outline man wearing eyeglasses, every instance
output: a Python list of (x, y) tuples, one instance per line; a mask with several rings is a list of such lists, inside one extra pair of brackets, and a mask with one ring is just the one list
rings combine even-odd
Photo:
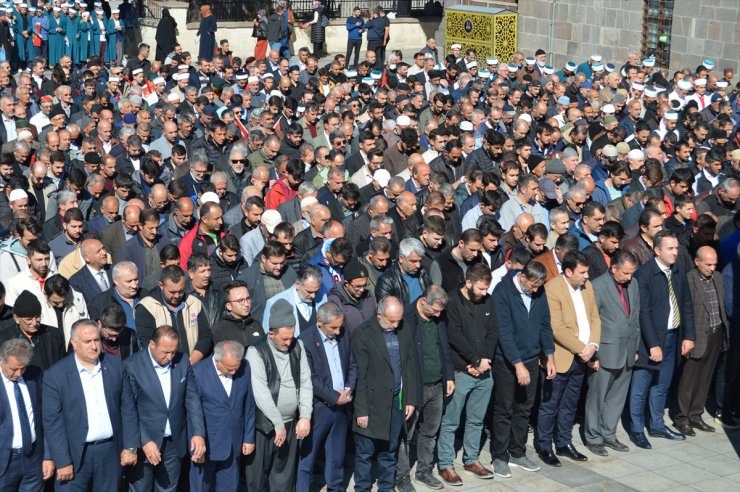
[(42, 307), (37, 295), (25, 290), (14, 300), (13, 313), (13, 323), (0, 331), (0, 344), (10, 339), (19, 338), (28, 340), (34, 348), (30, 364), (38, 367), (44, 371), (65, 356), (64, 336), (61, 330), (41, 324), (41, 315)]
[(224, 307), (221, 319), (212, 327), (212, 335), (214, 344), (224, 341), (235, 340), (247, 347), (251, 346), (265, 334), (260, 323), (251, 316), (252, 298), (245, 282), (237, 280), (225, 285), (223, 289), (224, 293)]

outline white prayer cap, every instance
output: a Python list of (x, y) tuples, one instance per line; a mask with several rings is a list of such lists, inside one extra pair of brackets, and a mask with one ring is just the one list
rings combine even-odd
[(377, 169), (373, 175), (373, 179), (383, 188), (387, 186), (391, 178), (389, 171), (384, 169)]
[(598, 72), (603, 71), (604, 67), (604, 65), (603, 64), (599, 62), (596, 62), (592, 64), (592, 69), (594, 72)]
[(162, 77), (155, 77), (152, 82), (154, 85), (165, 84), (166, 82), (164, 78)]
[(411, 122), (410, 117), (409, 117), (405, 115), (400, 115), (396, 120), (397, 125), (400, 126), (410, 126)]
[(176, 73), (172, 75), (172, 79), (175, 81), (186, 80), (189, 78), (188, 74), (187, 74)]
[(644, 67), (653, 67), (655, 64), (655, 58), (650, 57), (645, 59), (644, 59), (642, 63)]
[(669, 111), (664, 114), (664, 119), (670, 121), (677, 121), (678, 119), (678, 113), (674, 111)]
[(120, 13), (119, 9), (113, 9), (111, 12), (112, 16), (114, 14), (118, 14)]
[(285, 97), (280, 90), (275, 89), (270, 92), (269, 97), (275, 96), (285, 99)]
[(262, 77), (263, 80), (269, 78), (273, 78), (274, 80), (274, 74), (270, 72), (266, 72)]
[(478, 72), (478, 75), (480, 79), (486, 79), (490, 77), (491, 73), (491, 72), (486, 69), (483, 69)]
[(526, 57), (525, 59), (525, 63), (528, 65), (534, 65), (536, 61), (535, 58), (531, 57)]
[(451, 50), (460, 49), (462, 49), (462, 45), (457, 43), (453, 44), (450, 47)]
[(425, 53), (424, 56), (425, 59), (432, 59), (434, 58), (433, 54), (429, 53)]
[(473, 124), (469, 121), (462, 121), (459, 125), (461, 131), (472, 132), (474, 129)]
[(353, 70), (348, 70), (345, 75), (349, 78), (353, 78), (357, 77), (358, 74), (357, 71)]
[(709, 71), (713, 70), (715, 66), (715, 63), (710, 59), (705, 59), (702, 63), (703, 66)]
[(530, 123), (532, 122), (532, 118), (530, 114), (526, 113), (521, 113), (517, 119), (520, 119)]
[(218, 203), (220, 202), (218, 195), (214, 192), (207, 192), (202, 194), (201, 199), (201, 204), (203, 205), (210, 202), (219, 204)]
[(643, 84), (639, 84), (641, 83), (634, 81), (631, 85), (632, 89), (640, 91), (644, 91), (645, 87)]
[(180, 98), (177, 94), (173, 93), (171, 93), (167, 96), (167, 100), (172, 102), (179, 101), (180, 99)]
[(52, 10), (55, 12), (61, 12), (61, 8), (56, 6), (54, 6)]
[(143, 69), (139, 68), (132, 70), (132, 75), (136, 75), (140, 73), (143, 73)]
[(477, 68), (477, 61), (473, 60), (466, 63), (466, 68), (470, 69), (471, 68)]
[(244, 74), (240, 73), (235, 76), (236, 80), (248, 80), (249, 76), (248, 74)]
[(546, 75), (552, 75), (554, 72), (554, 68), (551, 66), (544, 66), (543, 69), (543, 73)]
[(498, 63), (498, 59), (494, 57), (490, 58), (487, 58), (486, 60), (486, 64), (491, 65), (497, 65)]
[(255, 76), (248, 76), (248, 78), (247, 79), (249, 84), (256, 83), (254, 82), (259, 82), (259, 77)]
[(727, 88), (729, 84), (728, 82), (724, 80), (719, 80), (721, 81), (717, 81), (715, 85), (717, 89), (725, 89)]
[(658, 93), (654, 88), (649, 87), (645, 89), (643, 95), (646, 97), (657, 97)]
[(686, 91), (691, 90), (692, 86), (691, 82), (683, 79), (678, 81), (677, 86), (680, 90), (682, 90)]
[(77, 12), (76, 10), (72, 8), (73, 9), (69, 9), (69, 14), (75, 14), (76, 16)]
[(120, 82), (121, 79), (118, 77), (113, 76), (108, 79), (108, 82)]
[(707, 81), (705, 78), (702, 78), (694, 80), (694, 85), (697, 86), (705, 86), (707, 85)]
[(610, 114), (614, 114), (616, 111), (615, 107), (611, 104), (605, 104), (601, 109), (602, 112), (605, 113)]
[(178, 70), (189, 70), (190, 66), (186, 64), (182, 64), (178, 65)]
[(24, 190), (20, 189), (16, 189), (12, 190), (9, 196), (9, 201), (11, 202), (22, 199), (28, 198), (28, 195)]
[(595, 62), (599, 62), (602, 60), (602, 56), (597, 54), (593, 54), (595, 55), (591, 55), (590, 59)]
[(644, 153), (642, 150), (638, 149), (632, 149), (628, 152), (627, 157), (630, 160), (644, 159), (645, 157)]

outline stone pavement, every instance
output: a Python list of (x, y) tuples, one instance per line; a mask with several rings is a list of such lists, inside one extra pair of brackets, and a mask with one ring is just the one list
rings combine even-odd
[[(650, 492), (659, 491), (682, 492), (686, 491), (731, 492), (740, 492), (740, 430), (725, 431), (714, 423), (710, 416), (705, 414), (705, 421), (718, 429), (715, 433), (705, 433), (698, 431), (696, 437), (687, 437), (687, 441), (677, 442), (647, 437), (653, 446), (651, 450), (638, 449), (629, 440), (625, 431), (620, 427), (617, 438), (631, 448), (629, 452), (621, 453), (609, 449), (609, 457), (599, 457), (591, 454), (576, 433), (581, 430), (578, 424), (574, 430), (574, 443), (579, 451), (588, 456), (589, 462), (577, 464), (565, 458), (560, 458), (563, 464), (561, 468), (553, 468), (543, 464), (531, 447), (531, 433), (528, 444), (528, 456), (543, 469), (534, 473), (512, 468), (512, 478), (505, 479), (497, 477), (492, 480), (480, 480), (464, 472), (461, 461), (462, 451), (457, 454), (456, 469), (464, 481), (463, 487), (445, 486), (445, 490), (458, 490), (466, 492), (501, 491), (603, 491), (608, 492), (639, 491)], [(491, 464), (487, 441), (480, 459), (485, 464)], [(417, 491), (424, 492), (431, 490), (422, 485), (413, 483)], [(348, 490), (354, 490), (351, 482)]]

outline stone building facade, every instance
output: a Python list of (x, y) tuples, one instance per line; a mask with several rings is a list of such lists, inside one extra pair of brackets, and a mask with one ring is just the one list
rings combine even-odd
[[(596, 52), (606, 60), (618, 63), (625, 61), (629, 52), (635, 51), (643, 55), (643, 36), (665, 36), (660, 46), (669, 52), (669, 63), (665, 67), (672, 71), (686, 67), (693, 69), (705, 58), (713, 59), (718, 70), (728, 67), (738, 71), (740, 60), (740, 0), (520, 0), (516, 1), (476, 0), (448, 0), (444, 6), (459, 4), (500, 9), (505, 8), (518, 13), (518, 49), (529, 55), (540, 48), (552, 54), (551, 64), (559, 70), (568, 59), (580, 63)], [(649, 32), (650, 24), (645, 25), (647, 15), (659, 8), (662, 15), (668, 11), (671, 15), (664, 16), (657, 31)], [(643, 35), (643, 25), (647, 31)]]

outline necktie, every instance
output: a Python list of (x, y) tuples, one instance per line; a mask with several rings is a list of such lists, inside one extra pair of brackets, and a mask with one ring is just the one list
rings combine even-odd
[(98, 273), (100, 288), (101, 286), (102, 291), (106, 291), (110, 288), (109, 287), (106, 276), (104, 271), (103, 271), (98, 272)]
[(680, 314), (677, 299), (672, 283), (671, 272), (668, 268), (665, 272), (668, 282), (669, 295), (671, 307), (671, 309), (673, 312), (673, 328), (675, 329), (680, 326)]
[(626, 313), (627, 317), (631, 316), (630, 315), (630, 310), (628, 302), (624, 292), (624, 286), (620, 284), (617, 284), (617, 288), (619, 292), (620, 298)]
[(19, 417), (22, 441), (22, 450), (24, 455), (29, 456), (31, 453), (33, 444), (30, 424), (23, 395), (19, 384), (17, 381), (13, 381), (15, 398)]

